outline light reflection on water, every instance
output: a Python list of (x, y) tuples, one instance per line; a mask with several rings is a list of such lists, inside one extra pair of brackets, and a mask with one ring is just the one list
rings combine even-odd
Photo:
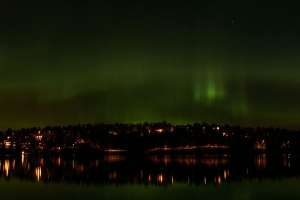
[[(139, 157), (120, 155), (109, 155), (96, 158), (66, 157), (61, 156), (55, 157), (21, 155), (20, 157), (0, 157), (0, 167), (1, 185), (3, 181), (13, 183), (9, 186), (14, 186), (16, 182), (21, 181), (21, 185), (28, 184), (44, 184), (47, 186), (55, 187), (57, 191), (62, 187), (82, 187), (86, 189), (92, 187), (99, 187), (106, 189), (116, 186), (122, 191), (129, 186), (156, 187), (161, 187), (168, 190), (173, 190), (179, 185), (182, 187), (193, 186), (194, 190), (200, 186), (206, 192), (210, 191), (212, 186), (216, 186), (214, 190), (221, 190), (225, 187), (233, 187), (233, 189), (240, 187), (245, 187), (245, 183), (249, 188), (256, 187), (258, 182), (262, 188), (270, 187), (264, 184), (268, 182), (276, 183), (274, 187), (278, 187), (276, 192), (285, 192), (281, 189), (287, 186), (291, 187), (300, 184), (300, 157), (287, 154), (274, 156), (262, 154), (253, 156), (181, 156), (139, 156)], [(294, 193), (300, 190), (295, 190)]]
[(217, 185), (226, 182), (257, 178), (262, 179), (266, 178), (275, 179), (279, 179), (287, 177), (299, 176), (300, 172), (296, 168), (300, 166), (298, 156), (285, 155), (271, 156), (263, 154), (252, 156), (208, 156), (204, 157), (192, 156), (169, 156), (171, 155), (135, 157), (122, 155), (109, 155), (91, 159), (72, 157), (44, 157), (40, 156), (34, 157), (27, 155), (23, 155), (20, 157), (2, 157), (0, 161), (0, 175), (6, 179), (15, 178), (42, 181), (59, 182), (63, 180), (70, 182), (91, 182), (97, 184), (109, 184), (113, 183), (118, 184), (134, 183), (155, 184), (171, 184), (175, 182), (190, 184), (192, 183), (198, 185), (212, 183)]
[(201, 165), (213, 166), (224, 165), (228, 164), (229, 160), (227, 157), (228, 156), (214, 157), (215, 156), (209, 157), (203, 157), (201, 158), (193, 156), (187, 156), (189, 157), (183, 156), (175, 156), (165, 155), (163, 156), (150, 156), (150, 158), (149, 159), (155, 163), (162, 163), (166, 166), (171, 163), (174, 162), (184, 165), (189, 166), (200, 164)]

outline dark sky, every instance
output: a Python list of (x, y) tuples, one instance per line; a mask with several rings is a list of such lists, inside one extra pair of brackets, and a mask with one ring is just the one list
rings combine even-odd
[(102, 122), (106, 123), (125, 122), (139, 123), (165, 121), (176, 124), (203, 122), (247, 126), (271, 126), (292, 129), (300, 129), (300, 26), (299, 1), (256, 1), (170, 0), (121, 0), (91, 1), (60, 0), (38, 1), (26, 0), (21, 1), (1, 0), (0, 7), (0, 130), (23, 127)]

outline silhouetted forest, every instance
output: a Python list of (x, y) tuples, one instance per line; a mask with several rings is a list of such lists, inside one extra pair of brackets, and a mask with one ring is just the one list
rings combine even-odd
[(26, 128), (15, 130), (10, 129), (0, 132), (0, 147), (2, 153), (18, 152), (39, 153), (47, 153), (52, 152), (61, 153), (65, 152), (70, 153), (76, 153), (80, 152), (89, 153), (97, 153), (101, 152), (116, 153), (126, 152), (137, 153), (205, 153), (213, 152), (213, 153), (256, 152), (300, 152), (300, 131), (275, 128), (271, 127), (267, 128), (256, 127), (256, 128), (214, 124), (202, 123), (198, 123), (182, 125), (173, 125), (164, 121), (165, 122), (151, 123), (146, 122), (137, 124), (127, 124), (123, 123), (107, 124), (102, 123), (62, 126), (47, 126), (43, 128), (38, 127)]

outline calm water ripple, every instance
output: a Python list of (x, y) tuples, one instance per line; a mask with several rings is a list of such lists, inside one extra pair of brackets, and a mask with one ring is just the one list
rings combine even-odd
[(0, 157), (0, 199), (14, 199), (18, 198), (27, 199), (101, 199), (200, 199), (300, 199), (300, 156), (287, 154), (279, 155), (261, 155), (252, 156), (162, 156), (139, 156), (109, 155), (96, 158), (71, 157), (44, 157), (24, 155), (17, 157)]

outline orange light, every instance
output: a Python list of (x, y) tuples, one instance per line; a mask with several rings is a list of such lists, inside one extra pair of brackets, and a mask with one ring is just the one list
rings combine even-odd
[(158, 182), (161, 183), (163, 182), (163, 175), (161, 174), (160, 173), (157, 177)]
[(42, 174), (41, 169), (41, 168), (39, 165), (37, 168), (36, 166), (35, 172), (37, 180), (38, 181), (39, 181), (41, 177), (41, 172)]

